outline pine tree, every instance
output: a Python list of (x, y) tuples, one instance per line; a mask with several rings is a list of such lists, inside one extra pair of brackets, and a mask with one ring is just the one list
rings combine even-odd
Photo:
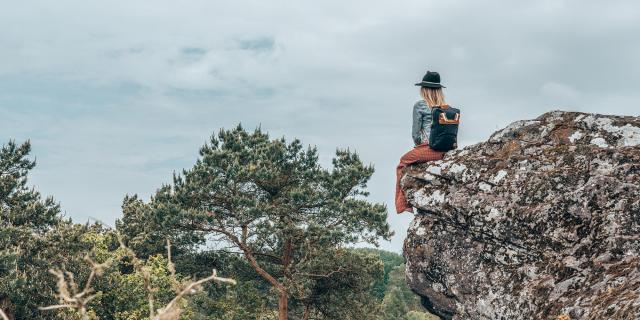
[(51, 230), (62, 223), (59, 214), (59, 207), (52, 198), (42, 199), (38, 192), (27, 186), (27, 176), (30, 170), (34, 168), (36, 162), (27, 158), (32, 146), (28, 142), (18, 145), (13, 140), (0, 148), (0, 307), (13, 317), (25, 319), (35, 319), (39, 317), (37, 310), (38, 304), (53, 299), (52, 280), (47, 271), (47, 258), (52, 254), (52, 244), (48, 243)]
[[(305, 148), (298, 139), (288, 143), (284, 138), (271, 140), (267, 134), (258, 129), (251, 134), (239, 126), (232, 130), (223, 130), (200, 150), (201, 157), (193, 168), (175, 176), (173, 185), (161, 188), (154, 197), (151, 206), (157, 209), (144, 221), (161, 221), (164, 227), (179, 232), (198, 233), (208, 237), (220, 237), (223, 243), (242, 254), (253, 270), (277, 292), (279, 319), (288, 319), (290, 300), (295, 302), (292, 306), (301, 312), (303, 317), (322, 311), (317, 303), (323, 300), (317, 289), (328, 280), (343, 280), (360, 274), (369, 294), (374, 276), (382, 271), (382, 264), (372, 264), (379, 271), (369, 270), (372, 266), (366, 259), (345, 251), (345, 246), (358, 242), (377, 244), (378, 238), (388, 239), (391, 235), (386, 219), (386, 206), (367, 201), (366, 185), (374, 171), (373, 167), (364, 165), (356, 153), (346, 150), (337, 150), (331, 171), (320, 166), (316, 148)], [(329, 286), (326, 290), (338, 290)]]

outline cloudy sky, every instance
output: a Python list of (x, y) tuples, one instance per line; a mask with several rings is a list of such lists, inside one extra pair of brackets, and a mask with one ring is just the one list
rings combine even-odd
[(365, 162), (374, 163), (377, 171), (370, 185), (373, 200), (389, 204), (389, 220), (398, 235), (382, 247), (399, 252), (411, 216), (393, 213), (394, 170), (398, 157), (413, 146), (410, 136), (411, 108), (418, 97), (416, 83), (427, 69), (441, 72), (449, 103), (463, 109), (462, 143), (477, 143), (513, 120), (533, 118), (546, 111), (558, 109), (630, 115), (640, 115), (640, 4), (636, 1), (269, 1), (96, 1), (74, 0), (44, 1), (2, 1), (0, 16), (0, 142), (31, 139), (38, 165), (30, 180), (42, 192), (59, 200), (67, 215), (79, 223), (94, 218), (110, 224), (121, 215), (120, 205), (124, 195), (136, 193), (146, 198), (162, 184), (170, 181), (172, 172), (193, 166), (199, 148), (213, 132), (242, 123), (247, 128), (261, 127), (275, 136), (297, 137), (305, 143), (318, 146), (324, 164), (328, 164), (337, 147), (356, 149)]

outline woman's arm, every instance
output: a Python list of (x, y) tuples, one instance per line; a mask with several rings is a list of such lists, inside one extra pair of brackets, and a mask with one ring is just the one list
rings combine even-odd
[(423, 123), (423, 114), (421, 111), (421, 105), (419, 101), (414, 104), (413, 111), (412, 133), (412, 137), (415, 145), (423, 144), (423, 133), (422, 129)]

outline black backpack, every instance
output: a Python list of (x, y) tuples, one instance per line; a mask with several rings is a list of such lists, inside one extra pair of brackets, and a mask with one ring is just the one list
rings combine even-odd
[(429, 137), (429, 147), (434, 150), (446, 152), (457, 148), (457, 136), (460, 119), (460, 110), (446, 105), (431, 107), (432, 118), (431, 129)]

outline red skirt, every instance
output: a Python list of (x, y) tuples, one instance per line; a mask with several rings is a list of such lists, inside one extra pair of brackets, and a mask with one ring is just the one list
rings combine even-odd
[(395, 203), (397, 213), (401, 213), (405, 211), (413, 212), (413, 209), (407, 201), (400, 187), (400, 181), (402, 177), (404, 167), (410, 164), (422, 162), (441, 160), (444, 156), (445, 152), (436, 151), (429, 148), (428, 143), (424, 143), (416, 146), (411, 150), (402, 156), (396, 170), (397, 177)]

